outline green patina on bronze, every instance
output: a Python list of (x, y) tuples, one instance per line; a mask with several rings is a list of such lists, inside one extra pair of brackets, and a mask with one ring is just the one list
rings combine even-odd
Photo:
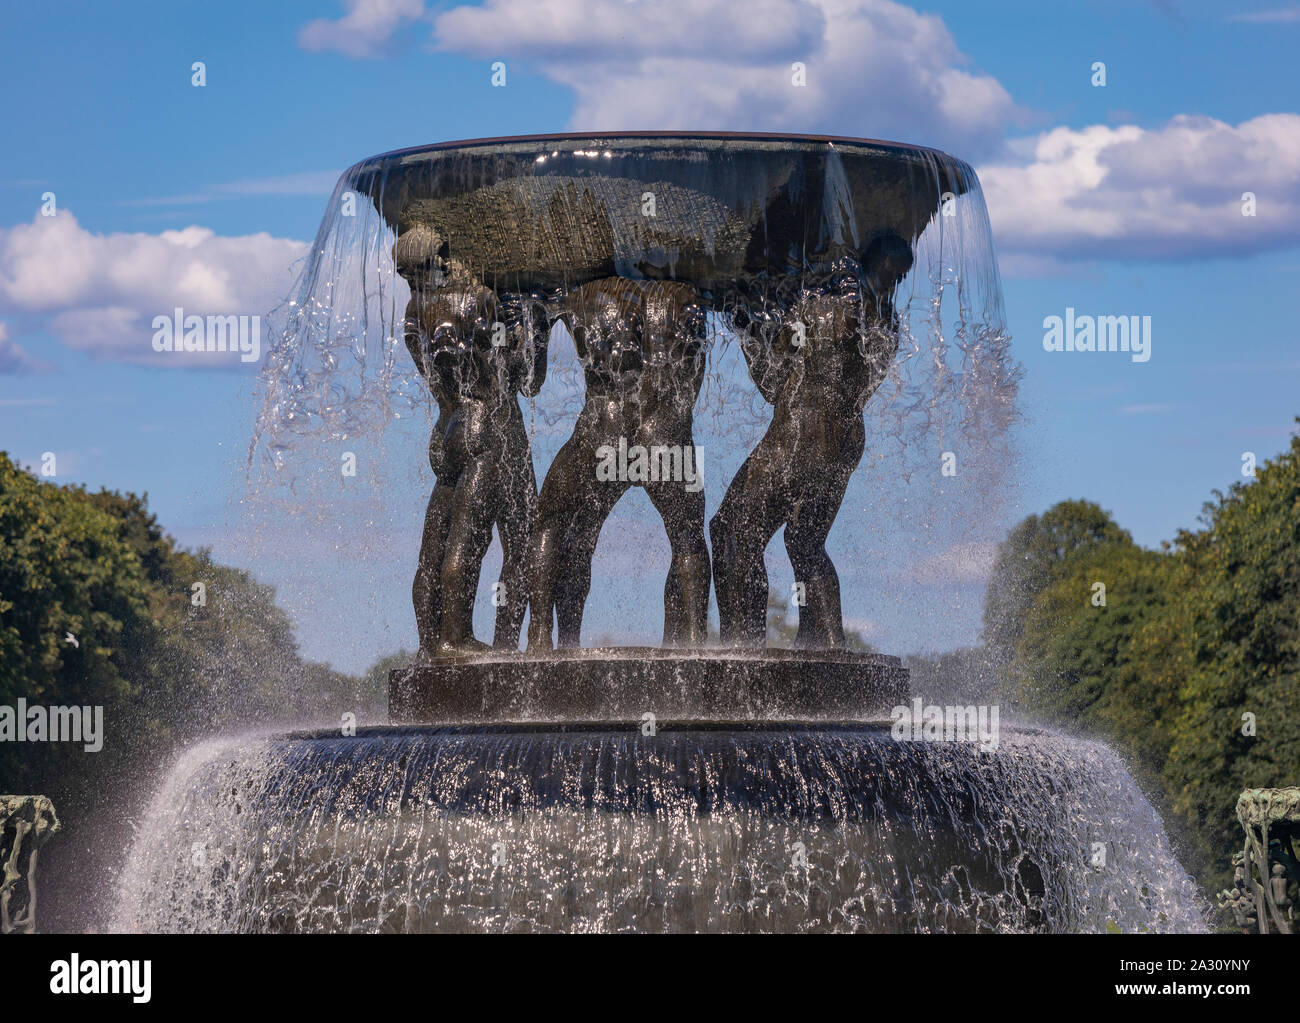
[(0, 795), (0, 933), (34, 933), (37, 898), (36, 872), (39, 849), (61, 826), (51, 801), (45, 796)]
[(1236, 809), (1237, 816), (1246, 834), (1244, 849), (1233, 857), (1235, 872), (1233, 889), (1219, 892), (1219, 907), (1231, 911), (1238, 926), (1245, 930), (1257, 927), (1260, 933), (1269, 933), (1270, 925), (1279, 933), (1295, 933), (1296, 905), (1300, 900), (1300, 862), (1294, 844), (1300, 836), (1300, 787), (1249, 789), (1240, 794)]

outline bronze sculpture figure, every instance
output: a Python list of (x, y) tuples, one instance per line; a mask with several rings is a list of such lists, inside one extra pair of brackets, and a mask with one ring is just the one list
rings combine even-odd
[[(470, 622), (477, 574), (495, 524), (506, 552), (499, 586), (495, 646), (514, 649), (522, 615), (529, 612), (529, 652), (550, 651), (558, 619), (558, 646), (578, 646), (594, 552), (604, 523), (627, 488), (643, 485), (664, 522), (674, 555), (665, 585), (664, 645), (705, 645), (709, 582), (715, 582), (724, 645), (763, 645), (767, 591), (763, 550), (779, 528), (803, 591), (798, 646), (843, 646), (839, 580), (825, 544), (865, 445), (863, 406), (887, 374), (899, 346), (893, 292), (912, 264), (914, 245), (946, 201), (976, 187), (970, 166), (933, 150), (868, 140), (807, 136), (609, 133), (465, 141), (398, 151), (360, 162), (347, 173), (352, 188), (370, 197), (387, 228), (397, 232), (394, 265), (413, 287), (407, 342), (440, 406), (430, 456), (438, 472), (413, 593), (425, 655), (475, 649)], [(705, 377), (707, 314), (731, 317), (753, 381), (774, 409), (771, 425), (732, 482), (711, 524), (712, 556), (704, 536), (704, 503), (692, 411)], [(538, 393), (545, 373), (548, 316), (566, 321), (584, 366), (586, 394), (574, 431), (549, 468), (539, 498), (517, 395)]]
[(549, 326), (542, 303), (524, 299), (508, 307), (462, 267), (438, 257), (436, 239), (427, 229), (419, 228), (400, 238), (394, 250), (397, 268), (412, 286), (404, 333), (407, 348), (433, 393), (439, 409), (429, 444), (429, 459), (437, 480), (425, 516), (418, 566), (412, 590), (422, 657), (486, 648), (473, 634), (473, 606), (482, 562), (495, 524), (502, 545), (503, 563), (494, 598), (496, 609), (493, 647), (516, 650), (527, 604), (527, 569), (537, 492), (530, 447), (517, 395), (535, 395), (545, 379)]
[(884, 378), (899, 345), (892, 293), (913, 262), (909, 244), (889, 233), (867, 245), (859, 268), (847, 262), (835, 269), (821, 289), (758, 295), (732, 312), (752, 379), (775, 410), (768, 430), (737, 473), (710, 525), (721, 642), (731, 646), (762, 646), (765, 640), (768, 582), (763, 553), (775, 532), (784, 525), (786, 547), (797, 582), (804, 584), (805, 602), (799, 613), (798, 646), (836, 648), (844, 645), (839, 579), (824, 544), (865, 446), (863, 407)]
[(665, 587), (664, 645), (703, 645), (706, 632), (710, 564), (704, 533), (704, 499), (698, 452), (693, 443), (693, 409), (705, 372), (705, 310), (695, 289), (684, 283), (611, 278), (585, 283), (569, 296), (562, 314), (584, 367), (587, 396), (571, 437), (558, 452), (543, 482), (536, 523), (530, 595), (529, 651), (552, 649), (552, 612), (558, 617), (560, 647), (578, 646), (583, 609), (590, 586), (591, 560), (602, 525), (621, 496), (633, 485), (642, 486), (662, 518), (672, 549), (672, 562)]

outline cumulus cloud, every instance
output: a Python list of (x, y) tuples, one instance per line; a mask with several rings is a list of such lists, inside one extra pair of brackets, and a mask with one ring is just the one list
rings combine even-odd
[[(1019, 111), (997, 79), (971, 69), (940, 17), (920, 13), (892, 0), (753, 0), (741, 9), (731, 0), (674, 0), (673, 4), (619, 0), (487, 0), (482, 6), (463, 4), (431, 15), (435, 45), (442, 50), (490, 60), (517, 59), (573, 90), (577, 101), (569, 124), (576, 130), (648, 130), (685, 129), (820, 132), (904, 140), (943, 147), (972, 158), (991, 151)], [(426, 17), (423, 0), (346, 0), (347, 13), (338, 20), (318, 19), (304, 25), (297, 36), (304, 50), (339, 52), (355, 58), (376, 58), (393, 52), (397, 36)], [(806, 85), (794, 85), (794, 62), (802, 63)]]
[[(1235, 126), (1207, 117), (1179, 116), (1154, 131), (1133, 126), (1057, 128), (1013, 145), (1018, 157), (979, 169), (999, 250), (1052, 253), (1057, 258), (1159, 259), (1244, 254), (1295, 244), (1300, 234), (1300, 114), (1280, 113), (1259, 116)], [(1243, 216), (1243, 194), (1255, 195), (1255, 216)]]
[[(966, 156), (991, 151), (1017, 112), (1008, 94), (994, 78), (971, 70), (940, 17), (921, 14), (890, 0), (756, 0), (738, 9), (732, 0), (683, 0), (672, 5), (605, 0), (489, 0), (482, 6), (457, 6), (434, 17), (436, 41), (440, 49), (488, 59), (519, 58), (575, 91), (576, 105), (570, 124), (577, 130), (659, 129), (761, 130), (834, 133), (898, 139), (941, 146)], [(792, 85), (793, 62), (805, 65), (806, 86)]]
[(346, 0), (347, 13), (341, 19), (316, 19), (303, 26), (297, 35), (300, 46), (311, 52), (334, 51), (355, 58), (374, 58), (384, 56), (391, 51), (393, 38), (397, 31), (422, 17), (424, 13), (423, 0)]
[(176, 359), (152, 351), (152, 317), (171, 314), (177, 306), (194, 315), (263, 315), (283, 298), (293, 283), (294, 263), (306, 253), (307, 243), (261, 234), (224, 238), (201, 226), (153, 234), (127, 233), (96, 234), (83, 228), (69, 210), (52, 217), (36, 216), (32, 222), (0, 231), (0, 313), (14, 311), (36, 318), (71, 347), (100, 358), (188, 367), (219, 365), (233, 368), (233, 361), (225, 355)]
[[(753, 0), (738, 18), (734, 0), (679, 0), (673, 4), (619, 0), (487, 0), (480, 6), (460, 4), (430, 15), (437, 49), (486, 60), (515, 60), (574, 90), (575, 105), (569, 126), (576, 130), (696, 129), (812, 132), (892, 138), (932, 145), (984, 164), (981, 173), (999, 251), (1012, 275), (1036, 276), (1073, 273), (1078, 260), (1216, 258), (1293, 245), (1300, 234), (1300, 114), (1271, 113), (1233, 125), (1207, 117), (1180, 116), (1153, 130), (1132, 125), (1060, 127), (1023, 139), (1008, 136), (1027, 117), (996, 79), (971, 67), (942, 20), (890, 0)], [(351, 0), (347, 17), (330, 23), (339, 49), (368, 57), (385, 49), (395, 33), (425, 17), (423, 3), (394, 0)], [(1242, 216), (1243, 192), (1256, 195), (1256, 217)], [(805, 65), (806, 86), (793, 85), (791, 64)], [(1270, 20), (1289, 20), (1289, 8), (1259, 15)]]

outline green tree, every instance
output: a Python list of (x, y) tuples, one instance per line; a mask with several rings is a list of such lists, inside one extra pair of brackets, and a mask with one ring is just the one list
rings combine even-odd
[[(154, 602), (144, 567), (117, 519), (86, 499), (84, 492), (40, 481), (0, 452), (0, 704), (16, 707), (19, 699), (42, 705), (102, 705), (106, 726), (140, 695), (130, 652), (147, 644), (155, 627)], [(0, 742), (0, 787), (21, 791), (44, 791), (79, 803), (94, 760), (78, 746), (59, 743), (18, 744)]]
[[(1258, 469), (1254, 481), (1239, 483), (1204, 507), (1200, 530), (1181, 530), (1173, 544), (1158, 552), (1140, 549), (1095, 506), (1073, 501), (1019, 525), (1003, 547), (985, 608), (986, 635), (1004, 644), (1014, 637), (1003, 674), (1007, 696), (1045, 720), (1104, 738), (1128, 755), (1138, 778), (1165, 814), (1183, 862), (1211, 889), (1228, 883), (1228, 857), (1241, 841), (1233, 807), (1243, 788), (1300, 784), (1300, 437), (1285, 452)], [(1105, 584), (1105, 606), (1093, 600), (1098, 582)], [(1067, 528), (1044, 530), (1043, 523), (1054, 519)], [(1026, 593), (1012, 592), (1016, 579), (1024, 581)]]
[(1195, 582), (1188, 596), (1186, 676), (1174, 735), (1165, 769), (1165, 780), (1176, 810), (1206, 838), (1206, 854), (1219, 869), (1216, 880), (1227, 880), (1225, 857), (1240, 841), (1233, 811), (1239, 792), (1246, 788), (1300, 784), (1300, 436), (1296, 436), (1285, 453), (1258, 468), (1254, 482), (1237, 484), (1204, 507), (1202, 531), (1179, 533), (1178, 544), (1187, 563), (1186, 578)]
[(1182, 680), (1159, 671), (1160, 659), (1168, 654), (1167, 646), (1152, 644), (1153, 638), (1167, 634), (1178, 564), (1171, 554), (1144, 550), (1126, 539), (1090, 548), (1080, 548), (1061, 564), (1057, 579), (1038, 595), (1027, 613), (1016, 654), (1005, 673), (1005, 683), (1013, 702), (1021, 709), (1049, 722), (1069, 725), (1073, 730), (1103, 736), (1128, 754), (1138, 757), (1155, 772), (1161, 768), (1171, 740)]
[(1113, 543), (1131, 543), (1131, 536), (1114, 523), (1110, 515), (1094, 503), (1082, 500), (1070, 500), (1056, 504), (1041, 516), (1031, 515), (1016, 526), (999, 546), (991, 572), (984, 602), (983, 640), (995, 663), (1006, 664), (1014, 658), (1027, 614), (1039, 594), (1059, 578), (1072, 555)]

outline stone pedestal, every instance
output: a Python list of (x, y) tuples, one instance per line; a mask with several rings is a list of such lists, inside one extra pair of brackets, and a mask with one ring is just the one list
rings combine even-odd
[(897, 657), (841, 651), (764, 649), (751, 652), (717, 649), (684, 650), (626, 647), (560, 651), (543, 656), (497, 652), (443, 659), (392, 671), (389, 683), (389, 712), (392, 723), (475, 723), (524, 721), (573, 722), (634, 722), (651, 713), (656, 721), (737, 722), (760, 720), (828, 721), (879, 718), (908, 699), (908, 673)]

